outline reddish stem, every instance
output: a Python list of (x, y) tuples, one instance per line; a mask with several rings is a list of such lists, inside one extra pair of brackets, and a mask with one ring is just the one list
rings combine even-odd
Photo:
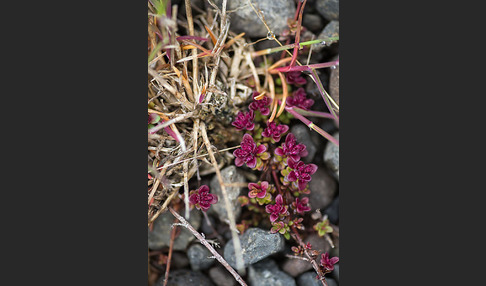
[[(169, 251), (167, 260), (167, 264), (166, 269), (164, 282), (163, 286), (166, 286), (168, 281), (170, 268), (172, 255), (173, 251), (173, 246), (175, 238), (177, 227), (178, 226), (174, 226), (171, 232), (170, 240)], [(178, 221), (177, 217), (174, 221), (174, 223), (177, 223)]]
[(299, 1), (300, 10), (298, 10), (299, 12), (297, 28), (295, 39), (295, 45), (292, 57), (292, 60), (290, 64), (291, 67), (295, 65), (297, 59), (298, 51), (300, 47), (299, 43), (300, 41), (300, 34), (302, 26), (301, 24), (302, 20), (302, 16), (303, 12), (306, 2), (306, 0), (302, 1), (304, 2)]
[(292, 224), (291, 228), (294, 234), (292, 235), (293, 237), (302, 248), (304, 252), (304, 253), (309, 260), (312, 266), (318, 275), (319, 279), (324, 286), (328, 286), (327, 282), (325, 281), (324, 274), (319, 267), (316, 262), (308, 252), (308, 251), (305, 246), (305, 244), (302, 240), (294, 224), (293, 226)]

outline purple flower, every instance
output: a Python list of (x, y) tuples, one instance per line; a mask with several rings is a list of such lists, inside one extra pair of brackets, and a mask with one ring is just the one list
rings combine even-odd
[(273, 226), (270, 231), (271, 233), (275, 233), (280, 232), (282, 234), (284, 234), (286, 231), (286, 225), (281, 221), (278, 222), (273, 224)]
[(265, 116), (270, 114), (270, 109), (268, 108), (271, 102), (270, 98), (263, 96), (263, 98), (259, 100), (255, 100), (255, 97), (259, 95), (260, 93), (256, 91), (254, 91), (253, 94), (253, 99), (254, 101), (249, 105), (249, 109), (255, 111), (259, 110), (262, 115), (266, 115)]
[(299, 200), (299, 198), (296, 198), (294, 202), (292, 204), (293, 208), (297, 211), (296, 212), (302, 215), (307, 211), (309, 211), (312, 209), (308, 206), (309, 198), (307, 197), (305, 197), (301, 199), (303, 200)]
[(329, 259), (329, 253), (327, 252), (323, 254), (321, 254), (321, 258), (320, 263), (323, 268), (324, 266), (324, 268), (326, 272), (331, 272), (333, 269), (334, 271), (334, 264), (336, 264), (339, 260), (339, 258), (337, 257), (333, 257)]
[(267, 205), (265, 208), (266, 212), (271, 214), (270, 215), (270, 219), (272, 223), (274, 222), (281, 216), (289, 215), (288, 208), (288, 207), (283, 205), (283, 200), (282, 195), (279, 194), (275, 199), (276, 204), (272, 205)]
[(287, 98), (287, 102), (286, 104), (290, 107), (294, 106), (300, 108), (307, 110), (315, 103), (312, 99), (307, 99), (305, 90), (302, 87), (293, 92), (291, 97)]
[(263, 198), (266, 196), (269, 185), (267, 181), (262, 181), (262, 182), (258, 184), (254, 183), (249, 183), (248, 186), (249, 190), (248, 197), (253, 198), (257, 197), (258, 198)]
[(296, 161), (299, 161), (301, 157), (304, 157), (308, 155), (308, 151), (306, 150), (306, 146), (302, 144), (297, 144), (295, 137), (292, 133), (289, 133), (286, 137), (285, 142), (281, 144), (283, 145), (275, 150), (275, 154), (280, 156), (285, 157), (285, 156), (291, 158)]
[(299, 191), (304, 190), (308, 182), (311, 181), (311, 175), (315, 173), (318, 167), (314, 164), (310, 164), (306, 165), (301, 161), (295, 161), (290, 157), (287, 162), (289, 167), (292, 169), (286, 177), (287, 180), (291, 182), (297, 182)]
[(307, 83), (306, 79), (302, 77), (302, 72), (298, 71), (290, 71), (292, 72), (287, 72), (286, 76), (286, 80), (288, 84), (293, 84), (302, 85)]
[(236, 127), (236, 129), (240, 131), (244, 129), (249, 130), (253, 130), (255, 125), (253, 122), (254, 118), (254, 114), (253, 110), (251, 110), (247, 112), (238, 112), (237, 117), (233, 123), (232, 121), (232, 125)]
[(249, 168), (255, 168), (257, 164), (257, 155), (264, 153), (267, 149), (265, 145), (258, 145), (254, 141), (251, 135), (245, 134), (241, 143), (241, 148), (235, 150), (232, 154), (236, 157), (235, 160), (235, 165), (239, 167), (246, 163)]
[(206, 211), (210, 208), (211, 204), (214, 204), (218, 202), (218, 198), (216, 195), (212, 194), (209, 193), (209, 187), (206, 185), (202, 185), (198, 190), (194, 190), (190, 192), (189, 201), (191, 204), (195, 205), (196, 208), (202, 210), (202, 211)]
[(277, 126), (276, 126), (275, 122), (270, 122), (262, 133), (263, 138), (264, 137), (268, 137), (272, 138), (275, 142), (279, 142), (282, 135), (288, 131), (289, 129), (288, 125), (281, 124)]

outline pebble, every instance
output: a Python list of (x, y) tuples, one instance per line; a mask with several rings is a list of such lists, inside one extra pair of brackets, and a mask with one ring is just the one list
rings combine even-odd
[[(333, 176), (338, 180), (339, 180), (339, 147), (334, 144), (330, 142), (327, 142), (324, 153), (323, 157), (325, 162), (327, 166), (332, 172)], [(338, 140), (339, 140), (339, 132), (335, 132), (337, 133), (331, 134), (331, 135)]]
[(209, 257), (213, 256), (213, 255), (207, 248), (200, 244), (194, 244), (189, 247), (189, 248), (187, 252), (187, 256), (189, 260), (190, 266), (191, 264), (191, 269), (195, 271), (199, 270), (203, 270), (207, 269), (213, 265), (215, 261), (215, 259)]
[[(330, 83), (329, 84), (330, 88), (329, 93), (331, 97), (337, 104), (339, 107), (339, 65), (337, 65), (335, 69), (331, 69), (330, 79)], [(335, 109), (336, 114), (339, 115), (339, 111)], [(336, 57), (331, 60), (335, 60), (337, 59)]]
[(301, 143), (305, 145), (308, 152), (308, 154), (306, 157), (302, 157), (301, 160), (306, 163), (308, 163), (312, 162), (317, 151), (317, 148), (312, 139), (310, 131), (311, 132), (315, 132), (305, 125), (303, 124), (295, 124), (290, 128), (290, 132), (293, 133), (298, 143)]
[(334, 265), (334, 269), (329, 275), (335, 279), (335, 280), (339, 282), (339, 264), (335, 264), (337, 265)]
[(296, 277), (302, 273), (311, 269), (312, 269), (312, 265), (307, 261), (295, 258), (286, 258), (286, 259), (282, 265), (282, 270), (293, 277)]
[(171, 261), (171, 268), (169, 269), (178, 269), (185, 268), (189, 265), (189, 261), (187, 257), (185, 252), (179, 251), (173, 251)]
[[(225, 202), (220, 184), (217, 175), (214, 175), (210, 183), (210, 193), (214, 194), (218, 196), (218, 201), (216, 204), (212, 205), (207, 214), (216, 215), (222, 222), (229, 222), (228, 215), (226, 211)], [(224, 183), (245, 183), (245, 178), (242, 171), (235, 166), (231, 165), (221, 170), (221, 174)], [(235, 220), (238, 220), (238, 218), (241, 213), (241, 206), (238, 202), (237, 199), (241, 192), (243, 188), (241, 187), (226, 187), (226, 189), (230, 203), (231, 208), (235, 217)]]
[[(314, 33), (319, 33), (322, 28), (323, 24), (323, 20), (320, 15), (314, 14), (310, 14), (304, 13), (302, 21), (303, 26), (307, 28), (309, 30)], [(307, 3), (306, 6), (307, 8)]]
[(324, 167), (321, 167), (312, 175), (312, 179), (309, 183), (310, 194), (309, 195), (309, 202), (313, 211), (319, 209), (323, 209), (330, 205), (334, 198), (336, 194), (337, 190), (337, 185), (334, 178), (330, 176), (327, 172)]
[[(179, 269), (177, 270), (170, 271), (167, 286), (214, 286), (214, 283), (204, 274), (198, 271), (193, 271), (186, 269)], [(162, 277), (157, 280), (155, 286), (163, 286), (165, 278), (163, 274)]]
[[(322, 286), (322, 283), (317, 279), (316, 278), (317, 274), (313, 271), (310, 271), (303, 274), (297, 278), (297, 285), (300, 286)], [(333, 279), (329, 277), (327, 275), (325, 276), (328, 286), (338, 286), (337, 282)]]
[(321, 32), (318, 37), (320, 39), (334, 37), (338, 37), (339, 35), (339, 21), (333, 20), (334, 21), (330, 21)]
[(329, 221), (333, 224), (338, 225), (339, 221), (339, 196), (337, 196), (332, 202), (324, 211), (323, 213), (328, 215)]
[[(152, 250), (159, 250), (165, 247), (169, 247), (170, 241), (170, 237), (172, 229), (171, 226), (174, 222), (174, 216), (168, 211), (159, 216), (153, 223), (153, 231), (148, 230), (148, 247)], [(194, 235), (188, 230), (182, 226), (178, 226), (180, 233), (174, 241), (173, 250), (185, 250), (191, 241), (195, 239)], [(194, 209), (190, 212), (190, 216), (189, 223), (196, 229), (198, 229), (201, 223), (201, 215), (199, 210)], [(178, 212), (183, 216), (183, 211)]]
[[(276, 234), (272, 234), (268, 231), (258, 228), (248, 228), (240, 237), (244, 267), (255, 263), (271, 255), (283, 251), (285, 242), (283, 236), (277, 233)], [(236, 260), (233, 242), (232, 238), (226, 244), (224, 250), (224, 258), (232, 267), (236, 267)]]
[(330, 21), (335, 20), (339, 20), (339, 0), (319, 0), (321, 1), (316, 1), (316, 8), (319, 13), (326, 19)]
[(220, 266), (216, 266), (209, 269), (209, 276), (214, 283), (218, 286), (234, 286), (238, 284), (234, 277), (224, 268)]
[[(231, 1), (228, 1), (228, 10), (235, 10), (231, 15), (231, 27), (233, 32), (238, 33), (245, 32), (245, 35), (249, 37), (256, 38), (266, 37), (268, 32), (265, 26), (254, 11), (248, 4), (248, 0), (235, 0)], [(270, 1), (266, 0), (253, 0), (254, 7), (261, 10), (267, 24), (276, 36), (280, 35), (284, 29), (288, 29), (287, 20), (289, 18), (293, 18), (296, 10), (295, 3), (293, 0), (274, 0)]]
[(264, 260), (250, 266), (248, 273), (248, 283), (253, 286), (266, 286), (270, 285), (275, 286), (296, 286), (294, 278), (279, 269), (275, 261), (268, 259)]
[[(296, 277), (305, 272), (309, 270), (313, 269), (311, 264), (307, 261), (299, 259), (293, 258), (286, 258), (282, 265), (282, 270), (284, 271), (293, 277)], [(320, 237), (316, 234), (311, 234), (303, 241), (306, 243), (311, 243), (313, 249), (318, 251), (322, 253), (329, 251), (330, 247), (329, 243), (322, 237)], [(320, 259), (320, 255), (316, 260), (318, 261)], [(293, 255), (293, 252), (290, 254)]]

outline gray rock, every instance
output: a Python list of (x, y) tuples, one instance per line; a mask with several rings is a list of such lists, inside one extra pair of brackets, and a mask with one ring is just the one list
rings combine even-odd
[[(305, 272), (312, 269), (312, 265), (307, 261), (302, 260), (293, 258), (287, 258), (282, 265), (282, 270), (284, 271), (293, 277), (296, 277)], [(329, 243), (322, 237), (320, 237), (316, 234), (310, 234), (304, 241), (305, 243), (309, 243), (312, 245), (312, 249), (319, 251), (321, 253), (329, 251), (330, 247)], [(318, 256), (317, 261), (319, 263), (320, 256)]]
[[(228, 221), (228, 215), (226, 211), (225, 202), (220, 184), (216, 175), (215, 174), (210, 183), (210, 192), (218, 196), (218, 201), (216, 204), (212, 205), (207, 214), (212, 214), (218, 216), (221, 221)], [(241, 170), (237, 169), (236, 166), (232, 165), (225, 168), (221, 170), (221, 173), (224, 183), (238, 183), (245, 182), (245, 178)], [(237, 199), (241, 192), (242, 188), (240, 187), (226, 187), (226, 189), (232, 210), (236, 221), (241, 213), (241, 206), (238, 202)]]
[(293, 278), (284, 272), (280, 270), (277, 265), (273, 260), (269, 259), (264, 260), (250, 266), (248, 274), (248, 283), (253, 286), (266, 286), (270, 285), (275, 286), (292, 286), (296, 285), (294, 278)]
[(319, 13), (326, 19), (330, 21), (335, 20), (339, 20), (339, 0), (319, 0), (317, 1), (316, 2), (316, 8)]
[[(272, 234), (268, 231), (263, 230), (259, 228), (248, 228), (240, 237), (242, 251), (242, 255), (245, 267), (255, 263), (271, 255), (283, 251), (285, 242), (283, 236), (277, 233), (276, 234)], [(232, 267), (236, 267), (236, 260), (233, 242), (233, 240), (231, 240), (226, 243), (224, 250), (224, 258)]]
[(307, 156), (302, 158), (301, 160), (306, 163), (308, 163), (312, 162), (317, 151), (317, 148), (314, 143), (312, 139), (310, 131), (311, 132), (315, 132), (311, 130), (310, 129), (310, 128), (302, 124), (295, 124), (290, 128), (290, 132), (293, 133), (298, 143), (301, 143), (305, 145), (308, 152)]
[[(327, 252), (329, 251), (331, 247), (329, 243), (324, 239), (326, 238), (321, 237), (316, 234), (310, 234), (304, 241), (305, 243), (309, 243), (312, 245), (312, 249), (319, 251), (321, 253)], [(316, 261), (320, 262), (320, 256), (316, 257)]]
[[(300, 286), (322, 286), (322, 283), (317, 279), (316, 278), (317, 274), (313, 271), (310, 271), (303, 274), (297, 278), (297, 285)], [(337, 282), (334, 279), (330, 278), (327, 275), (325, 276), (328, 286), (338, 286)]]
[(316, 278), (317, 274), (313, 271), (309, 271), (299, 276), (296, 281), (298, 286), (322, 286), (323, 284), (317, 279)]
[[(179, 270), (170, 271), (167, 286), (189, 286), (187, 285), (196, 286), (212, 286), (214, 285), (208, 277), (202, 273), (198, 271), (193, 271), (185, 269), (177, 269)], [(155, 286), (163, 286), (164, 282), (164, 274), (158, 281), (157, 279)]]
[(237, 283), (235, 279), (227, 270), (220, 266), (214, 266), (216, 267), (212, 267), (209, 271), (209, 276), (212, 280), (217, 286), (233, 286), (237, 285)]
[(209, 222), (211, 223), (211, 226), (210, 226), (205, 218), (202, 219), (201, 227), (200, 228), (200, 232), (204, 233), (206, 236), (209, 235), (213, 234), (214, 230), (213, 229), (216, 225), (215, 220), (213, 217), (208, 215)]
[(339, 282), (339, 264), (335, 264), (337, 265), (334, 265), (334, 269), (329, 275), (337, 281)]
[(330, 205), (336, 195), (337, 185), (334, 178), (333, 178), (326, 172), (325, 168), (321, 167), (312, 175), (312, 179), (309, 183), (310, 194), (309, 197), (309, 202), (313, 211), (319, 209), (323, 209)]
[(307, 28), (309, 30), (314, 33), (319, 33), (321, 30), (323, 26), (323, 20), (320, 15), (312, 14), (308, 14), (304, 13), (302, 21), (303, 26)]
[(302, 259), (290, 258), (286, 258), (286, 259), (282, 265), (282, 270), (284, 271), (293, 277), (296, 277), (304, 272), (308, 271), (308, 270), (312, 269), (312, 265), (307, 261), (301, 260)]
[(332, 203), (324, 210), (324, 214), (327, 214), (329, 219), (331, 223), (337, 225), (339, 222), (339, 196), (332, 201)]
[[(231, 29), (236, 33), (245, 32), (248, 37), (263, 37), (267, 36), (268, 31), (263, 23), (254, 11), (248, 4), (248, 0), (234, 0), (232, 1), (228, 1), (227, 9), (232, 10), (238, 9), (231, 14)], [(253, 0), (252, 2), (257, 10), (261, 10), (267, 24), (275, 35), (280, 35), (284, 29), (288, 29), (287, 22), (287, 18), (293, 18), (296, 10), (295, 3), (293, 0), (274, 0), (270, 1), (266, 0)]]
[[(159, 216), (153, 223), (153, 231), (148, 230), (148, 245), (150, 249), (155, 250), (159, 250), (165, 247), (169, 247), (170, 242), (171, 226), (174, 222), (174, 216), (168, 211)], [(183, 227), (179, 226), (180, 230), (180, 234), (174, 241), (173, 250), (185, 250), (191, 241), (195, 239), (194, 235), (190, 231)], [(193, 209), (190, 213), (190, 217), (189, 222), (195, 229), (199, 228), (201, 221), (201, 215), (199, 210)], [(179, 214), (183, 215), (182, 210)]]
[(207, 258), (214, 255), (207, 249), (207, 248), (200, 244), (195, 244), (190, 246), (187, 252), (187, 256), (189, 260), (190, 266), (191, 264), (191, 269), (195, 271), (199, 270), (203, 270), (208, 268), (214, 264), (215, 260), (216, 259), (211, 258)]
[[(333, 20), (328, 23), (324, 28), (324, 29), (320, 31), (319, 35), (316, 37), (319, 39), (324, 39), (332, 37), (339, 37), (339, 21)], [(325, 42), (325, 41), (318, 44), (313, 44), (313, 49), (315, 52), (319, 52), (323, 50), (324, 48), (328, 47), (333, 43), (337, 43), (335, 42)], [(314, 85), (316, 84), (312, 82)]]
[(326, 278), (326, 279), (328, 286), (337, 286), (339, 285), (338, 282), (337, 283), (334, 279), (327, 277)]
[(333, 20), (334, 21), (330, 21), (321, 32), (318, 37), (320, 39), (334, 37), (338, 37), (339, 35), (339, 21)]
[[(324, 161), (329, 169), (332, 171), (334, 176), (339, 180), (339, 147), (332, 143), (328, 141), (323, 155)], [(337, 133), (331, 134), (331, 135), (338, 140), (339, 140), (339, 132), (335, 132)]]
[(187, 267), (189, 265), (189, 261), (187, 257), (185, 252), (178, 251), (174, 251), (172, 254), (171, 264), (170, 269), (179, 269)]
[[(339, 107), (339, 65), (338, 65), (333, 69), (331, 69), (330, 80), (329, 84), (330, 88), (330, 92), (329, 92), (332, 98), (337, 104)], [(335, 113), (339, 115), (339, 111), (335, 109)], [(337, 58), (332, 59), (336, 61)]]

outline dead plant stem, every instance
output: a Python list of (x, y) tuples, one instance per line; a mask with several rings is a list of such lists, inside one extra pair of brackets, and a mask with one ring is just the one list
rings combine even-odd
[(181, 225), (187, 228), (200, 242), (202, 244), (206, 247), (223, 266), (231, 273), (238, 283), (245, 286), (247, 285), (243, 279), (241, 277), (226, 261), (211, 245), (202, 235), (198, 232), (181, 216), (173, 209), (169, 206), (169, 211), (181, 222), (180, 226)]

